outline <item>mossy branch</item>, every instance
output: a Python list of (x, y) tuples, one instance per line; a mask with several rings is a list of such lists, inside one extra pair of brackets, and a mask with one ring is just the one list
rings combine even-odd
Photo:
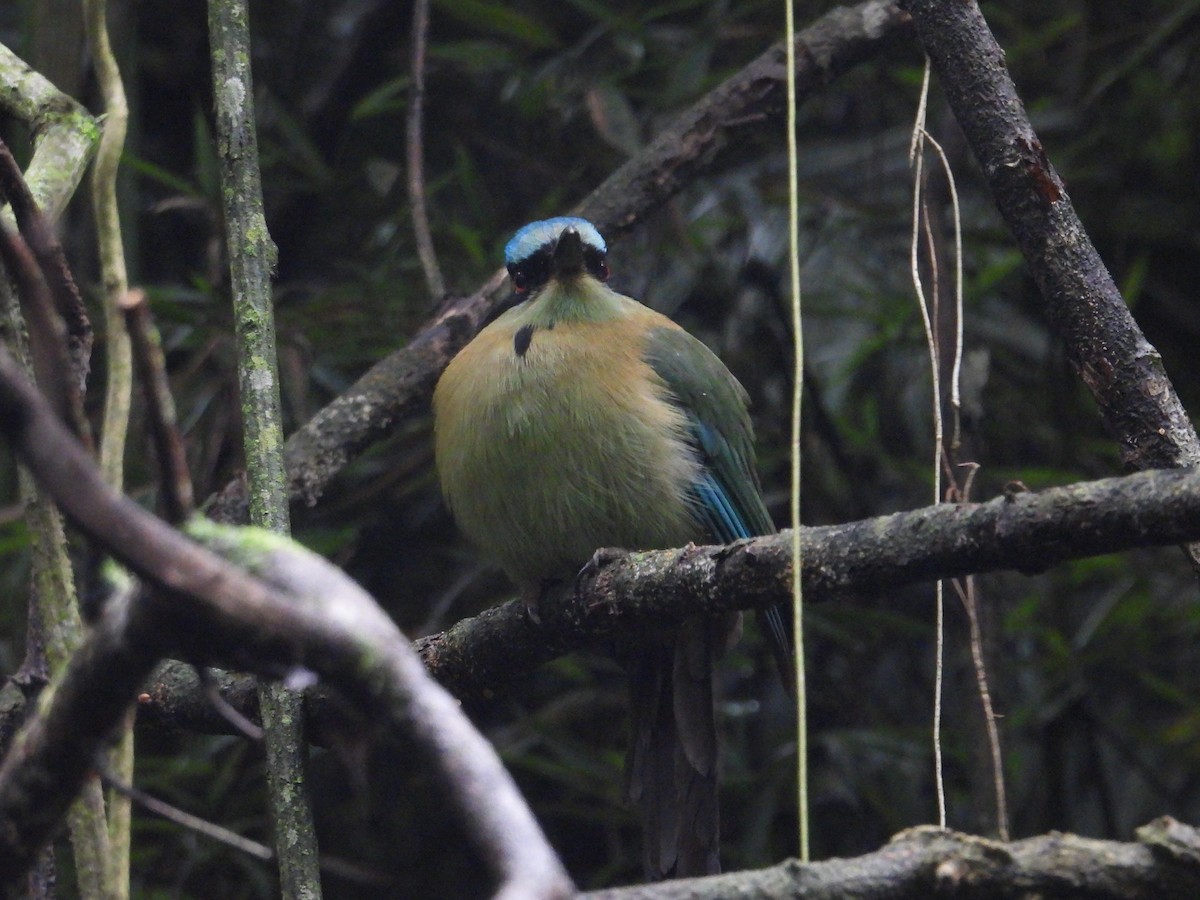
[[(4, 46), (0, 44), (0, 108), (25, 124), (34, 137), (35, 149), (22, 186), (50, 224), (57, 220), (74, 194), (100, 137), (97, 123), (80, 104), (62, 93)], [(51, 672), (61, 670), (81, 640), (82, 628), (61, 514), (24, 470), (19, 479), (19, 492), (34, 545), (30, 627), (41, 631), (26, 642), (35, 652), (42, 647)], [(101, 898), (107, 895), (109, 848), (103, 791), (97, 781), (86, 785), (69, 818), (80, 892), (83, 896)], [(4, 339), (28, 371), (32, 373), (32, 359), (20, 310), (6, 278), (0, 281)], [(80, 386), (86, 374), (92, 335), (82, 305), (62, 309), (72, 342), (73, 376)], [(2, 219), (9, 225), (16, 220), (12, 210), (4, 209)]]
[[(289, 529), (289, 511), (285, 483), (281, 413), (271, 281), (277, 252), (267, 230), (263, 203), (254, 112), (248, 9), (245, 0), (209, 0), (209, 26), (216, 125), (236, 336), (244, 447), (252, 523), (285, 534)], [(259, 695), (265, 733), (268, 783), (282, 893), (285, 900), (317, 900), (321, 895), (318, 851), (310, 797), (306, 781), (307, 747), (303, 735), (303, 699), (280, 684), (263, 684)]]

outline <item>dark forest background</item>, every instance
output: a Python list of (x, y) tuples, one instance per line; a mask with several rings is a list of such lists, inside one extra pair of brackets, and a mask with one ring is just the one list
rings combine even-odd
[[(424, 144), (432, 234), (451, 292), (470, 292), (499, 266), (507, 237), (524, 222), (567, 211), (679, 111), (782, 37), (782, 5), (760, 1), (439, 0), (432, 5)], [(411, 5), (380, 0), (250, 3), (267, 222), (280, 251), (276, 295), (287, 427), (304, 422), (377, 359), (404, 343), (434, 307), (416, 257), (403, 166)], [(1119, 839), (1160, 813), (1200, 822), (1200, 609), (1195, 582), (1177, 549), (1081, 560), (1038, 577), (994, 575), (979, 580), (993, 697), (1000, 714), (1013, 836), (1059, 829)], [(839, 522), (924, 505), (931, 499), (932, 432), (927, 349), (908, 271), (912, 178), (906, 157), (923, 62), (909, 40), (822, 89), (800, 109), (799, 163), (806, 355), (803, 517), (808, 525)], [(1091, 236), (1193, 416), (1200, 403), (1200, 1), (1020, 0), (983, 5), (1037, 129)], [(204, 3), (113, 2), (110, 19), (132, 106), (122, 185), (130, 280), (149, 292), (163, 335), (198, 496), (208, 496), (240, 471), (237, 384), (220, 222)], [(777, 523), (786, 524), (791, 338), (786, 298), (786, 164), (782, 131), (745, 148), (738, 162), (697, 183), (610, 246), (614, 286), (677, 318), (717, 350), (753, 395), (764, 487)], [(869, 852), (903, 827), (936, 820), (931, 740), (934, 603), (930, 586), (816, 606), (807, 619), (815, 857)], [(929, 129), (949, 152), (962, 198), (966, 287), (963, 457), (980, 463), (972, 496), (990, 498), (1014, 480), (1035, 488), (1118, 473), (1118, 453), (1040, 313), (1041, 301), (934, 85)], [(581, 888), (637, 879), (638, 834), (622, 798), (624, 676), (602, 650), (560, 659), (469, 711), (503, 756)], [(503, 579), (463, 544), (438, 496), (427, 415), (408, 422), (342, 473), (316, 507), (293, 510), (295, 534), (366, 585), (411, 637), (437, 630), (509, 595)], [(322, 850), (395, 875), (394, 894), (471, 897), (484, 887), (474, 859), (404, 747), (317, 749), (312, 763)], [(721, 668), (726, 868), (761, 866), (795, 853), (793, 714), (753, 628)], [(181, 806), (260, 839), (268, 833), (261, 751), (240, 738), (140, 729), (137, 784)], [(274, 870), (139, 814), (135, 821), (134, 892), (141, 897), (270, 897)], [(996, 827), (990, 771), (961, 605), (949, 590), (945, 744), (950, 826), (985, 834)], [(77, 3), (29, 0), (0, 7), (0, 40), (95, 111)], [(0, 460), (0, 669), (11, 673), (21, 661), (29, 555), (10, 456)], [(64, 223), (63, 240), (85, 295), (98, 295), (92, 223), (81, 194)], [(152, 503), (154, 473), (135, 421), (128, 455), (130, 492)], [(945, 185), (931, 182), (943, 253), (952, 253)], [(801, 26), (834, 5), (799, 2)], [(328, 896), (363, 896), (362, 890), (329, 878)], [(4, 139), (22, 149), (29, 137), (1, 122)]]

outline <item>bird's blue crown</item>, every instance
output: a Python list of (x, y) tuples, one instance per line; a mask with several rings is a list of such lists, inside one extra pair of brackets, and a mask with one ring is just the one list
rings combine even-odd
[(572, 226), (578, 231), (585, 246), (591, 246), (597, 249), (603, 254), (607, 251), (606, 243), (594, 225), (583, 218), (562, 216), (531, 223), (519, 229), (507, 244), (505, 250), (505, 263), (510, 266), (525, 260), (545, 244), (556, 240), (565, 229)]

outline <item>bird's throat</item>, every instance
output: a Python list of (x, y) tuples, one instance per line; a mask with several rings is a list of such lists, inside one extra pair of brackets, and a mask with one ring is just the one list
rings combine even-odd
[(625, 304), (631, 302), (587, 274), (567, 281), (552, 280), (533, 298), (520, 311), (514, 318), (517, 325), (531, 325), (537, 328), (551, 328), (557, 323), (603, 322), (621, 317), (624, 313)]

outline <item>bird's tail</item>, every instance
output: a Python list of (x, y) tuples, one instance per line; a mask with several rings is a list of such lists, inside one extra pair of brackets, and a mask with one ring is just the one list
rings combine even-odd
[(758, 615), (759, 622), (765, 633), (780, 679), (787, 694), (794, 700), (796, 691), (796, 660), (792, 637), (793, 629), (792, 623), (793, 611), (788, 604), (777, 604), (760, 611)]
[(719, 811), (717, 787), (718, 750), (713, 697), (713, 676), (715, 624), (702, 618), (686, 621), (675, 634), (638, 646), (630, 665), (632, 711), (632, 736), (627, 764), (629, 798), (639, 806), (643, 827), (643, 854), (647, 876), (655, 879), (713, 874), (719, 871)]

